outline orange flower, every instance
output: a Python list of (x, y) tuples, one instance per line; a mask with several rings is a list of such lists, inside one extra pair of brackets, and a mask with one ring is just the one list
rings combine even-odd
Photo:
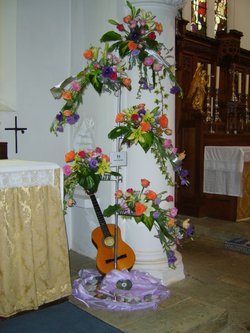
[(101, 158), (107, 161), (110, 161), (110, 157), (108, 155), (104, 154), (103, 155), (102, 153)]
[(124, 17), (123, 20), (126, 24), (127, 23), (133, 18), (129, 15), (128, 15)]
[(146, 132), (150, 131), (151, 127), (151, 124), (147, 122), (142, 122), (141, 121), (140, 126), (142, 130), (142, 131)]
[(141, 179), (141, 183), (142, 187), (146, 188), (147, 187), (150, 185), (150, 181), (144, 178), (145, 179)]
[(124, 120), (124, 114), (120, 112), (118, 113), (117, 114), (115, 120), (118, 124), (118, 122), (123, 122)]
[(156, 192), (155, 192), (151, 190), (150, 190), (146, 193), (146, 197), (150, 200), (154, 200), (158, 197), (157, 196)]
[(162, 128), (167, 128), (168, 124), (168, 119), (166, 115), (165, 114), (161, 115), (161, 116), (159, 121)]
[(120, 189), (118, 189), (115, 193), (115, 197), (119, 199), (120, 198), (122, 198), (123, 194), (122, 190)]
[(167, 226), (170, 227), (170, 228), (175, 226), (176, 219), (175, 221), (175, 219), (171, 219), (167, 221)]
[(133, 41), (129, 41), (128, 44), (128, 46), (129, 50), (133, 50), (137, 48), (137, 44)]
[(163, 33), (163, 28), (162, 23), (158, 22), (155, 22), (155, 27), (158, 33), (161, 34), (162, 31)]
[(70, 162), (74, 160), (75, 155), (75, 151), (72, 150), (68, 152), (65, 154), (65, 160), (66, 162)]
[(124, 78), (123, 78), (122, 82), (125, 87), (129, 87), (131, 84), (132, 80), (130, 78), (126, 77)]
[(146, 210), (146, 206), (144, 205), (140, 202), (136, 202), (135, 207), (135, 214), (138, 216), (142, 215)]
[(71, 91), (65, 91), (62, 93), (62, 97), (66, 100), (68, 100), (72, 99), (72, 95)]
[(72, 111), (70, 110), (64, 110), (63, 113), (64, 116), (67, 117), (72, 115)]
[(92, 49), (90, 49), (86, 50), (83, 54), (83, 56), (87, 59), (92, 59), (93, 57), (93, 53)]

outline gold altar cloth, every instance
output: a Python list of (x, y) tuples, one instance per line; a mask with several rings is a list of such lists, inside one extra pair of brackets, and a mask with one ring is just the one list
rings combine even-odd
[[(62, 177), (60, 167), (53, 164), (50, 168), (47, 164), (47, 170), (53, 183), (46, 185), (15, 186), (9, 184), (4, 188), (7, 178), (5, 172), (1, 173), (1, 160), (0, 163), (0, 316), (7, 317), (21, 311), (33, 309), (37, 309), (41, 305), (68, 296), (71, 292), (71, 287), (69, 267), (68, 247), (61, 199), (60, 182)], [(25, 165), (26, 170), (20, 171), (20, 178), (16, 170), (14, 174), (16, 180), (25, 179), (30, 181), (34, 174), (41, 171), (42, 177), (40, 177), (42, 184), (44, 177), (43, 164), (37, 163), (41, 170), (31, 170)]]
[(246, 220), (250, 220), (250, 162), (245, 162), (242, 177), (243, 194), (242, 197), (238, 197), (237, 200), (237, 219), (236, 221), (238, 222)]

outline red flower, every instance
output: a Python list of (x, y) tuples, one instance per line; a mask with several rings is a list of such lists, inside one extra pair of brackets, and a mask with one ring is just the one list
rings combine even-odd
[(151, 32), (148, 34), (148, 38), (154, 40), (156, 39), (156, 36), (155, 32)]
[(122, 24), (117, 24), (116, 27), (119, 31), (123, 31), (124, 29), (124, 25)]
[(160, 120), (159, 121), (162, 128), (167, 128), (168, 124), (168, 119), (166, 115), (164, 113), (160, 118)]
[(139, 115), (137, 114), (132, 114), (131, 116), (131, 120), (135, 122), (139, 120)]
[(110, 76), (111, 81), (112, 80), (116, 80), (117, 78), (117, 72), (113, 71)]
[(83, 158), (87, 155), (86, 154), (85, 151), (82, 150), (78, 152), (78, 155)]

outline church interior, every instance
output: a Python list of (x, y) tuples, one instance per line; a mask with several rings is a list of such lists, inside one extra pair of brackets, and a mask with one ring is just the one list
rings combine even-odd
[[(0, 0), (0, 264), (0, 332), (15, 332), (5, 330), (6, 323), (27, 313), (68, 301), (84, 311), (116, 328), (117, 332), (198, 333), (241, 333), (250, 331), (249, 309), (250, 219), (250, 130), (249, 89), (250, 59), (249, 0), (167, 0), (157, 1), (91, 0)], [(160, 37), (173, 53), (170, 58), (174, 65), (176, 79), (182, 90), (183, 96), (167, 94), (168, 102), (167, 112), (174, 145), (186, 155), (182, 162), (188, 173), (188, 186), (180, 186), (177, 182), (166, 188), (178, 211), (178, 215), (194, 227), (193, 238), (177, 243), (174, 248), (176, 263), (175, 269), (170, 267), (159, 239), (139, 223), (127, 223), (116, 214), (105, 218), (113, 224), (119, 223), (123, 240), (134, 250), (133, 269), (150, 274), (170, 291), (170, 297), (160, 302), (154, 310), (114, 311), (92, 307), (71, 294), (82, 269), (95, 269), (97, 265), (98, 248), (91, 237), (95, 228), (102, 224), (102, 212), (113, 201), (113, 194), (121, 184), (135, 188), (138, 178), (150, 179), (157, 190), (164, 191), (162, 174), (155, 167), (155, 159), (133, 148), (117, 156), (117, 144), (107, 138), (121, 105), (127, 108), (131, 101), (138, 104), (136, 94), (127, 90), (118, 98), (109, 93), (99, 94), (87, 87), (78, 103), (80, 122), (55, 133), (50, 130), (52, 121), (62, 103), (52, 93), (52, 88), (62, 86), (64, 78), (72, 78), (77, 72), (83, 73), (84, 51), (98, 44), (103, 31), (108, 31), (111, 18), (120, 18), (126, 15), (126, 4), (152, 12), (163, 24), (164, 28)], [(115, 182), (104, 181), (100, 183), (96, 198), (76, 187), (73, 203), (66, 211), (63, 205), (66, 152), (98, 146), (122, 159), (116, 167), (124, 180)], [(146, 104), (152, 105), (153, 97), (142, 92)], [(138, 73), (131, 74), (132, 82), (138, 81)]]

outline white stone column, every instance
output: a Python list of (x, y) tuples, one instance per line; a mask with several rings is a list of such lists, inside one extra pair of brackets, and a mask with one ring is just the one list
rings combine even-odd
[[(161, 279), (162, 283), (166, 285), (170, 283), (178, 281), (185, 278), (181, 254), (176, 251), (177, 261), (176, 270), (170, 269), (168, 266), (166, 255), (163, 250), (159, 239), (155, 237), (157, 231), (152, 230), (150, 231), (141, 223), (137, 224), (132, 220), (120, 221), (121, 226), (125, 233), (126, 240), (134, 250), (136, 255), (136, 262), (133, 269), (149, 272), (151, 275)], [(154, 156), (149, 152), (146, 154), (139, 145), (129, 148), (127, 152), (128, 158), (128, 165), (124, 172), (124, 187), (130, 187), (137, 189), (141, 189), (140, 178), (147, 178), (151, 182), (150, 187), (158, 193), (162, 190), (168, 190), (169, 194), (174, 195), (174, 188), (166, 185), (166, 182), (160, 171), (158, 166), (155, 161)], [(183, 1), (165, 0), (158, 1), (148, 0), (144, 1), (138, 0), (132, 3), (137, 8), (145, 9), (147, 11), (151, 11), (156, 17), (157, 21), (163, 24), (163, 32), (157, 40), (161, 41), (169, 48), (175, 47), (175, 16)], [(137, 71), (133, 69), (129, 74), (132, 79), (133, 85), (133, 90), (122, 96), (122, 107), (128, 107), (140, 103), (145, 103), (147, 108), (151, 109), (155, 107), (154, 100), (156, 96), (152, 93), (146, 91), (140, 100), (136, 99), (137, 83), (139, 79)], [(169, 120), (169, 127), (173, 129), (173, 134), (171, 138), (174, 143), (175, 113), (175, 96), (170, 94), (167, 101), (168, 107), (167, 113)], [(171, 85), (167, 78), (165, 81), (166, 91), (170, 91)], [(174, 51), (170, 54), (174, 57), (168, 61), (175, 64), (175, 55)], [(127, 15), (126, 11), (123, 15)], [(170, 166), (169, 170), (173, 169)]]

